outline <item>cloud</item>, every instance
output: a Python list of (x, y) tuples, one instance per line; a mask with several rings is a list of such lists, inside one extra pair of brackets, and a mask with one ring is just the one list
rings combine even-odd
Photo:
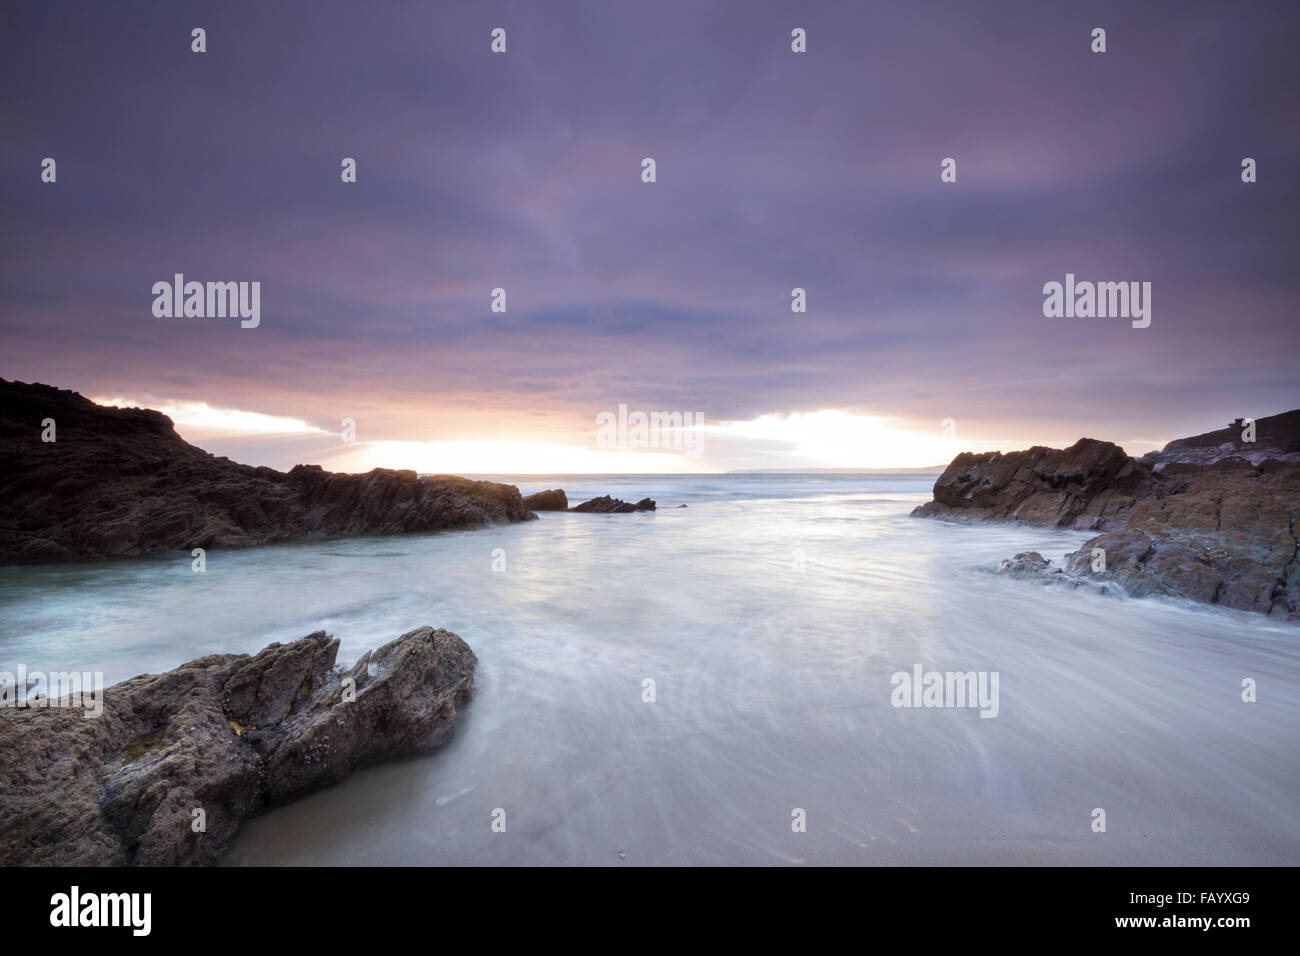
[[(1237, 414), (1269, 414), (1295, 405), (1298, 180), (1285, 172), (1300, 161), (1289, 38), (1300, 21), (1295, 5), (1259, 4), (1248, 15), (1188, 4), (923, 3), (874, 8), (736, 3), (506, 5), (510, 53), (487, 53), (488, 20), (477, 3), (378, 3), (366, 9), (236, 2), (207, 10), (209, 53), (188, 52), (188, 20), (52, 2), (18, 9), (0, 41), (9, 147), (1, 158), (0, 347), (8, 374), (100, 394), (151, 394), (300, 421), (327, 431), (353, 416), (375, 442), (543, 441), (581, 449), (594, 414), (617, 405), (701, 411), (711, 423), (839, 410), (924, 435), (949, 416), (984, 434), (1031, 438), (1195, 433)], [(1041, 285), (1066, 274), (1154, 283), (1154, 323), (1146, 331), (1041, 316)], [(199, 280), (260, 280), (263, 325), (151, 317), (151, 284), (177, 271)], [(1094, 21), (1107, 24), (1112, 52), (1093, 56), (1085, 42)], [(59, 158), (59, 183), (40, 184), (34, 172), (43, 155)], [(809, 29), (809, 54), (789, 53), (792, 17)], [(1244, 154), (1260, 159), (1260, 182), (1243, 185), (1236, 174)], [(939, 183), (939, 159), (958, 159), (958, 183)], [(341, 157), (358, 159), (358, 183), (338, 182)], [(639, 161), (656, 156), (660, 181), (640, 183)], [(789, 312), (792, 287), (807, 289), (809, 312)], [(489, 293), (506, 287), (509, 312), (491, 313)]]
[(312, 434), (325, 434), (324, 430), (300, 420), (235, 409), (214, 408), (203, 402), (182, 401), (178, 402), (165, 401), (156, 405), (141, 401), (116, 397), (97, 397), (90, 399), (100, 405), (128, 408), (135, 407), (152, 407), (171, 418), (176, 427), (184, 427), (191, 433), (226, 433), (243, 436), (265, 434), (289, 435)]

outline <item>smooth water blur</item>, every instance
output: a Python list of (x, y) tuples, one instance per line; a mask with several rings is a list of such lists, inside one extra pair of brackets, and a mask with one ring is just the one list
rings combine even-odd
[[(597, 494), (658, 499), (658, 512), (610, 516), (544, 512), (538, 521), (477, 531), (308, 543), (208, 554), (206, 574), (191, 573), (189, 555), (89, 565), (0, 569), (0, 669), (103, 670), (109, 683), (215, 652), (250, 652), (324, 628), (342, 639), (341, 663), (422, 624), (445, 627), (462, 635), (479, 657), (476, 692), (451, 743), (435, 755), (381, 766), (248, 823), (225, 858), (231, 864), (522, 864), (845, 863), (1300, 864), (1300, 627), (1242, 613), (1007, 580), (991, 574), (1000, 559), (1030, 549), (1058, 561), (1089, 535), (1053, 529), (956, 525), (908, 517), (928, 495), (934, 476), (724, 476), (509, 478), (525, 492), (564, 486), (574, 504)], [(916, 664), (939, 671), (998, 671), (1000, 716), (983, 720), (975, 710), (893, 708), (891, 676)], [(1258, 681), (1258, 703), (1241, 702), (1242, 679)], [(1092, 833), (1093, 808), (1106, 810), (1107, 833)], [(806, 811), (807, 833), (791, 831), (794, 808)], [(491, 831), (496, 808), (506, 812), (506, 833)], [(491, 570), (497, 548), (505, 549), (505, 572)], [(654, 680), (655, 702), (642, 701), (645, 680)]]

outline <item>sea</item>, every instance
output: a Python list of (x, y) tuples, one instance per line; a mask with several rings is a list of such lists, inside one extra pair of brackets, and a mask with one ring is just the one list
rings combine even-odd
[[(612, 515), (541, 513), (537, 521), (467, 531), (310, 541), (208, 554), (201, 574), (188, 553), (94, 563), (0, 568), (0, 669), (101, 671), (108, 684), (214, 653), (249, 653), (323, 629), (340, 639), (340, 664), (424, 624), (456, 631), (478, 655), (475, 692), (448, 744), (436, 753), (359, 770), (340, 784), (249, 820), (223, 858), (224, 865), (1297, 865), (1300, 861), (1300, 626), (1264, 616), (1166, 599), (1132, 599), (1103, 588), (1068, 588), (995, 575), (1000, 560), (1031, 549), (1058, 563), (1090, 537), (1084, 532), (1010, 525), (951, 523), (909, 516), (930, 495), (934, 474), (493, 476), (530, 492), (564, 487), (572, 504), (600, 495), (657, 501), (657, 511)], [(958, 699), (966, 674), (986, 693)]]

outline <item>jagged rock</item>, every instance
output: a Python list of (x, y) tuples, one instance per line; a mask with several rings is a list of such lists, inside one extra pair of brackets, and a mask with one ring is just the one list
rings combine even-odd
[[(72, 391), (0, 380), (0, 563), (25, 563), (142, 555), (173, 550), (237, 548), (299, 538), (430, 531), (533, 519), (515, 486), (450, 476), (419, 477), (415, 472), (377, 469), (362, 475), (333, 474), (313, 465), (298, 465), (286, 473), (243, 465), (209, 454), (178, 437), (168, 417), (152, 410), (100, 407)], [(42, 421), (55, 420), (56, 442), (41, 441)]]
[(610, 514), (615, 513), (628, 513), (636, 511), (656, 510), (656, 502), (650, 498), (645, 498), (635, 504), (610, 497), (606, 495), (590, 500), (571, 509), (574, 512)]
[[(6, 783), (0, 790), (0, 865), (186, 865), (215, 863), (243, 820), (258, 811), (336, 782), (367, 763), (436, 749), (452, 733), (459, 709), (471, 696), (476, 658), (464, 641), (452, 633), (423, 626), (366, 655), (345, 673), (333, 668), (339, 642), (321, 631), (288, 645), (272, 644), (257, 655), (213, 655), (190, 662), (164, 674), (139, 676), (104, 690), (102, 715), (88, 718), (79, 710), (56, 708), (0, 708), (0, 766), (5, 767)], [(194, 832), (194, 810), (204, 811), (206, 832)], [(355, 699), (345, 700), (345, 679), (355, 683)]]
[[(1300, 564), (1297, 519), (1300, 515), (1300, 461), (1264, 460), (1256, 464), (1243, 454), (1212, 455), (1221, 432), (1169, 443), (1157, 459), (1133, 460), (1112, 444), (1085, 439), (1065, 451), (1037, 448), (1005, 455), (959, 455), (935, 484), (935, 500), (914, 510), (913, 515), (1020, 521), (1104, 531), (1067, 558), (1067, 577), (1105, 579), (1133, 595), (1175, 595), (1198, 601), (1287, 617), (1300, 617)], [(1292, 447), (1300, 426), (1299, 411), (1258, 420), (1257, 434), (1277, 447)], [(1105, 571), (1093, 570), (1092, 551), (1105, 550)]]
[(524, 497), (523, 502), (526, 508), (536, 511), (564, 511), (568, 509), (568, 502), (566, 494), (562, 489), (541, 491)]
[(1173, 594), (1200, 601), (1281, 616), (1300, 617), (1300, 561), (1297, 557), (1300, 509), (1300, 464), (1268, 461), (1258, 467), (1240, 460), (1220, 460), (1208, 466), (1173, 464), (1162, 471), (1161, 494), (1139, 501), (1123, 530), (1088, 541), (1067, 565), (1083, 575), (1096, 575), (1086, 558), (1095, 547), (1106, 550), (1106, 574), (1132, 594)]
[(1135, 462), (1113, 443), (1084, 438), (1065, 451), (1038, 446), (1021, 452), (958, 455), (934, 484), (934, 500), (915, 509), (913, 515), (1007, 521), (1019, 520), (1034, 524), (1094, 529), (1120, 526), (1150, 478), (1150, 470)]
[[(1232, 555), (1226, 548), (1205, 545), (1195, 536), (1175, 532), (1150, 534), (1135, 528), (1101, 534), (1067, 557), (1066, 570), (1080, 577), (1110, 580), (1132, 596), (1167, 595), (1249, 611), (1268, 613), (1281, 617), (1300, 617), (1300, 581), (1293, 567), (1279, 569), (1244, 555)], [(1093, 570), (1092, 551), (1099, 548), (1105, 551), (1105, 570)]]
[(607, 514), (614, 513), (628, 513), (637, 510), (635, 505), (606, 495), (588, 501), (569, 509), (574, 512)]

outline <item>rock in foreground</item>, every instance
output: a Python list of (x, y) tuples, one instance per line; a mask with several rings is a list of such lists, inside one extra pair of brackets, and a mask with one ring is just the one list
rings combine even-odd
[[(431, 531), (534, 519), (515, 486), (450, 476), (419, 477), (415, 472), (375, 469), (363, 475), (333, 474), (317, 466), (298, 465), (287, 473), (239, 464), (208, 453), (180, 439), (168, 417), (154, 410), (102, 407), (71, 391), (0, 380), (0, 563), (30, 563), (144, 555), (175, 550), (236, 548), (301, 538)], [(55, 441), (42, 441), (45, 421), (53, 421)]]
[[(0, 791), (0, 865), (186, 865), (215, 863), (244, 819), (262, 809), (335, 783), (365, 764), (435, 749), (451, 735), (459, 709), (471, 696), (476, 657), (461, 638), (450, 632), (423, 626), (366, 655), (346, 672), (333, 667), (339, 642), (321, 631), (288, 645), (272, 644), (256, 655), (214, 655), (193, 661), (165, 674), (139, 676), (104, 690), (102, 715), (88, 718), (79, 708), (0, 708), (0, 761), (7, 779)], [(194, 832), (199, 810), (207, 832)]]

